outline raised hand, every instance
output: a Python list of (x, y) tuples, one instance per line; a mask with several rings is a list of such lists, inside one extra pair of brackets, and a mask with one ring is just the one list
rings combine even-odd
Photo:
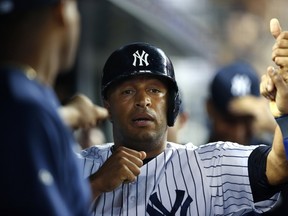
[[(275, 64), (281, 68), (282, 72), (286, 72), (287, 74), (288, 60), (288, 31), (282, 31), (282, 29), (279, 22), (276, 18), (272, 18), (270, 22), (270, 31), (272, 35), (276, 40), (275, 39), (275, 43), (272, 48), (272, 59), (275, 63)], [(287, 79), (286, 79), (287, 75), (285, 76), (284, 76), (286, 81)]]
[[(282, 98), (286, 93), (286, 89), (288, 81), (288, 69), (287, 71), (288, 63), (288, 31), (283, 31), (279, 22), (276, 18), (272, 18), (270, 22), (270, 31), (272, 36), (276, 39), (274, 44), (272, 48), (272, 59), (279, 68), (275, 68), (271, 66), (267, 68), (267, 73), (262, 76), (262, 82), (261, 80), (260, 90), (261, 94), (269, 100), (270, 109), (274, 117), (278, 117), (285, 113), (285, 107), (286, 102)], [(277, 90), (279, 91), (277, 94)]]
[(278, 117), (284, 114), (288, 114), (288, 86), (282, 75), (280, 71), (273, 68), (274, 67), (269, 67), (266, 74), (262, 76), (261, 82), (260, 85), (260, 93), (269, 100), (274, 103), (270, 103), (270, 108), (272, 113), (274, 117)]

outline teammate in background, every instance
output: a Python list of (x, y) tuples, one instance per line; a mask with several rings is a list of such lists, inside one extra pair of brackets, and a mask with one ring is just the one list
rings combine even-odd
[(60, 111), (59, 103), (52, 88), (55, 78), (59, 71), (64, 71), (72, 66), (77, 45), (79, 29), (79, 14), (76, 0), (0, 0), (0, 99), (1, 103), (0, 110), (1, 123), (0, 128), (1, 152), (0, 167), (2, 174), (0, 182), (1, 194), (0, 215), (57, 215), (61, 216), (66, 215), (88, 215), (88, 210), (91, 200), (91, 193), (88, 183), (83, 180), (78, 162), (72, 149), (75, 144), (71, 132), (61, 119), (58, 110), (67, 118), (67, 123), (75, 127), (78, 123), (78, 106), (74, 109), (67, 107)]
[(288, 89), (279, 73), (270, 69), (262, 81), (262, 94), (269, 95), (269, 83), (275, 85), (274, 98), (282, 116), (282, 121), (276, 129), (272, 148), (266, 145), (258, 146), (254, 145), (246, 146), (228, 142), (217, 142), (197, 147), (192, 144), (180, 145), (167, 142), (167, 128), (173, 125), (179, 110), (180, 102), (179, 94), (172, 63), (163, 51), (158, 48), (145, 43), (136, 43), (127, 45), (113, 52), (105, 63), (102, 80), (102, 94), (105, 106), (108, 110), (113, 127), (114, 142), (92, 147), (82, 152), (84, 176), (89, 177), (95, 201), (93, 208), (93, 215), (191, 215), (229, 215), (233, 213), (240, 215), (254, 211), (259, 213), (267, 211), (273, 207), (277, 201), (282, 187), (288, 183), (288, 166), (280, 130), (288, 126), (288, 120), (285, 116), (288, 112), (288, 106), (282, 105), (288, 103), (285, 93)]
[(178, 143), (180, 143), (179, 138), (179, 134), (180, 130), (184, 127), (188, 120), (189, 116), (188, 112), (186, 112), (184, 108), (183, 99), (182, 100), (181, 104), (179, 108), (179, 113), (176, 118), (173, 126), (172, 127), (168, 127), (168, 131), (167, 140), (171, 142)]
[(250, 144), (271, 144), (274, 131), (276, 126), (276, 122), (271, 114), (267, 100), (260, 96), (259, 87), (260, 80), (257, 73), (251, 65), (244, 62), (238, 61), (224, 67), (217, 71), (210, 85), (210, 93), (206, 103), (206, 107), (209, 120), (208, 120), (210, 135), (208, 142), (223, 141), (230, 141), (245, 145)]

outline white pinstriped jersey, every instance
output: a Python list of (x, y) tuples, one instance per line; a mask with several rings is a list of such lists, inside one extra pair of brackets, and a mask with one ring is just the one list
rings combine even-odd
[[(93, 215), (120, 215), (139, 216), (148, 215), (152, 216), (169, 215), (190, 216), (235, 215), (242, 215), (246, 212), (256, 208), (259, 213), (265, 211), (271, 208), (277, 200), (278, 194), (268, 200), (260, 202), (254, 205), (249, 181), (247, 163), (248, 165), (248, 157), (255, 146), (244, 147), (243, 145), (227, 142), (218, 142), (196, 147), (190, 143), (185, 145), (180, 145), (168, 142), (165, 151), (141, 167), (141, 172), (136, 181), (128, 184), (123, 184), (111, 192), (104, 193), (98, 198), (93, 207)], [(84, 172), (84, 177), (87, 177), (98, 170), (99, 168), (111, 154), (111, 150), (112, 142), (104, 145), (94, 146), (81, 152), (80, 158), (83, 162)]]

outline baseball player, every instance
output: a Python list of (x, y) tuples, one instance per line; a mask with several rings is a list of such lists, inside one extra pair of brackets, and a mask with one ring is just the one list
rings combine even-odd
[[(114, 143), (91, 147), (81, 152), (80, 158), (83, 163), (84, 176), (90, 179), (93, 194), (95, 199), (92, 210), (94, 215), (148, 215), (152, 216), (163, 215), (191, 215), (195, 216), (222, 215), (243, 215), (252, 212), (262, 213), (270, 210), (277, 203), (282, 186), (288, 179), (288, 166), (284, 151), (283, 141), (279, 127), (284, 128), (288, 123), (288, 119), (284, 114), (288, 113), (288, 108), (279, 106), (288, 100), (281, 94), (284, 90), (288, 91), (288, 87), (282, 83), (281, 76), (270, 69), (267, 77), (277, 86), (276, 99), (277, 106), (280, 110), (283, 122), (276, 130), (273, 148), (266, 146), (245, 146), (230, 142), (216, 142), (197, 147), (192, 144), (180, 145), (167, 141), (167, 128), (173, 124), (181, 102), (172, 64), (170, 60), (162, 50), (149, 44), (140, 42), (126, 45), (113, 52), (105, 63), (102, 80), (102, 94), (105, 106), (108, 110), (113, 128)], [(268, 92), (263, 88), (263, 94)], [(268, 86), (266, 81), (263, 85)]]

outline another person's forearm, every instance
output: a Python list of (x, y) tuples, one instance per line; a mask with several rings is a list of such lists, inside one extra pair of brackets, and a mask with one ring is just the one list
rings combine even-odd
[(267, 161), (266, 174), (268, 181), (271, 185), (278, 185), (283, 183), (288, 182), (288, 162), (285, 153), (285, 151), (283, 143), (282, 134), (280, 129), (277, 125), (275, 132), (275, 134), (272, 149), (268, 155)]

